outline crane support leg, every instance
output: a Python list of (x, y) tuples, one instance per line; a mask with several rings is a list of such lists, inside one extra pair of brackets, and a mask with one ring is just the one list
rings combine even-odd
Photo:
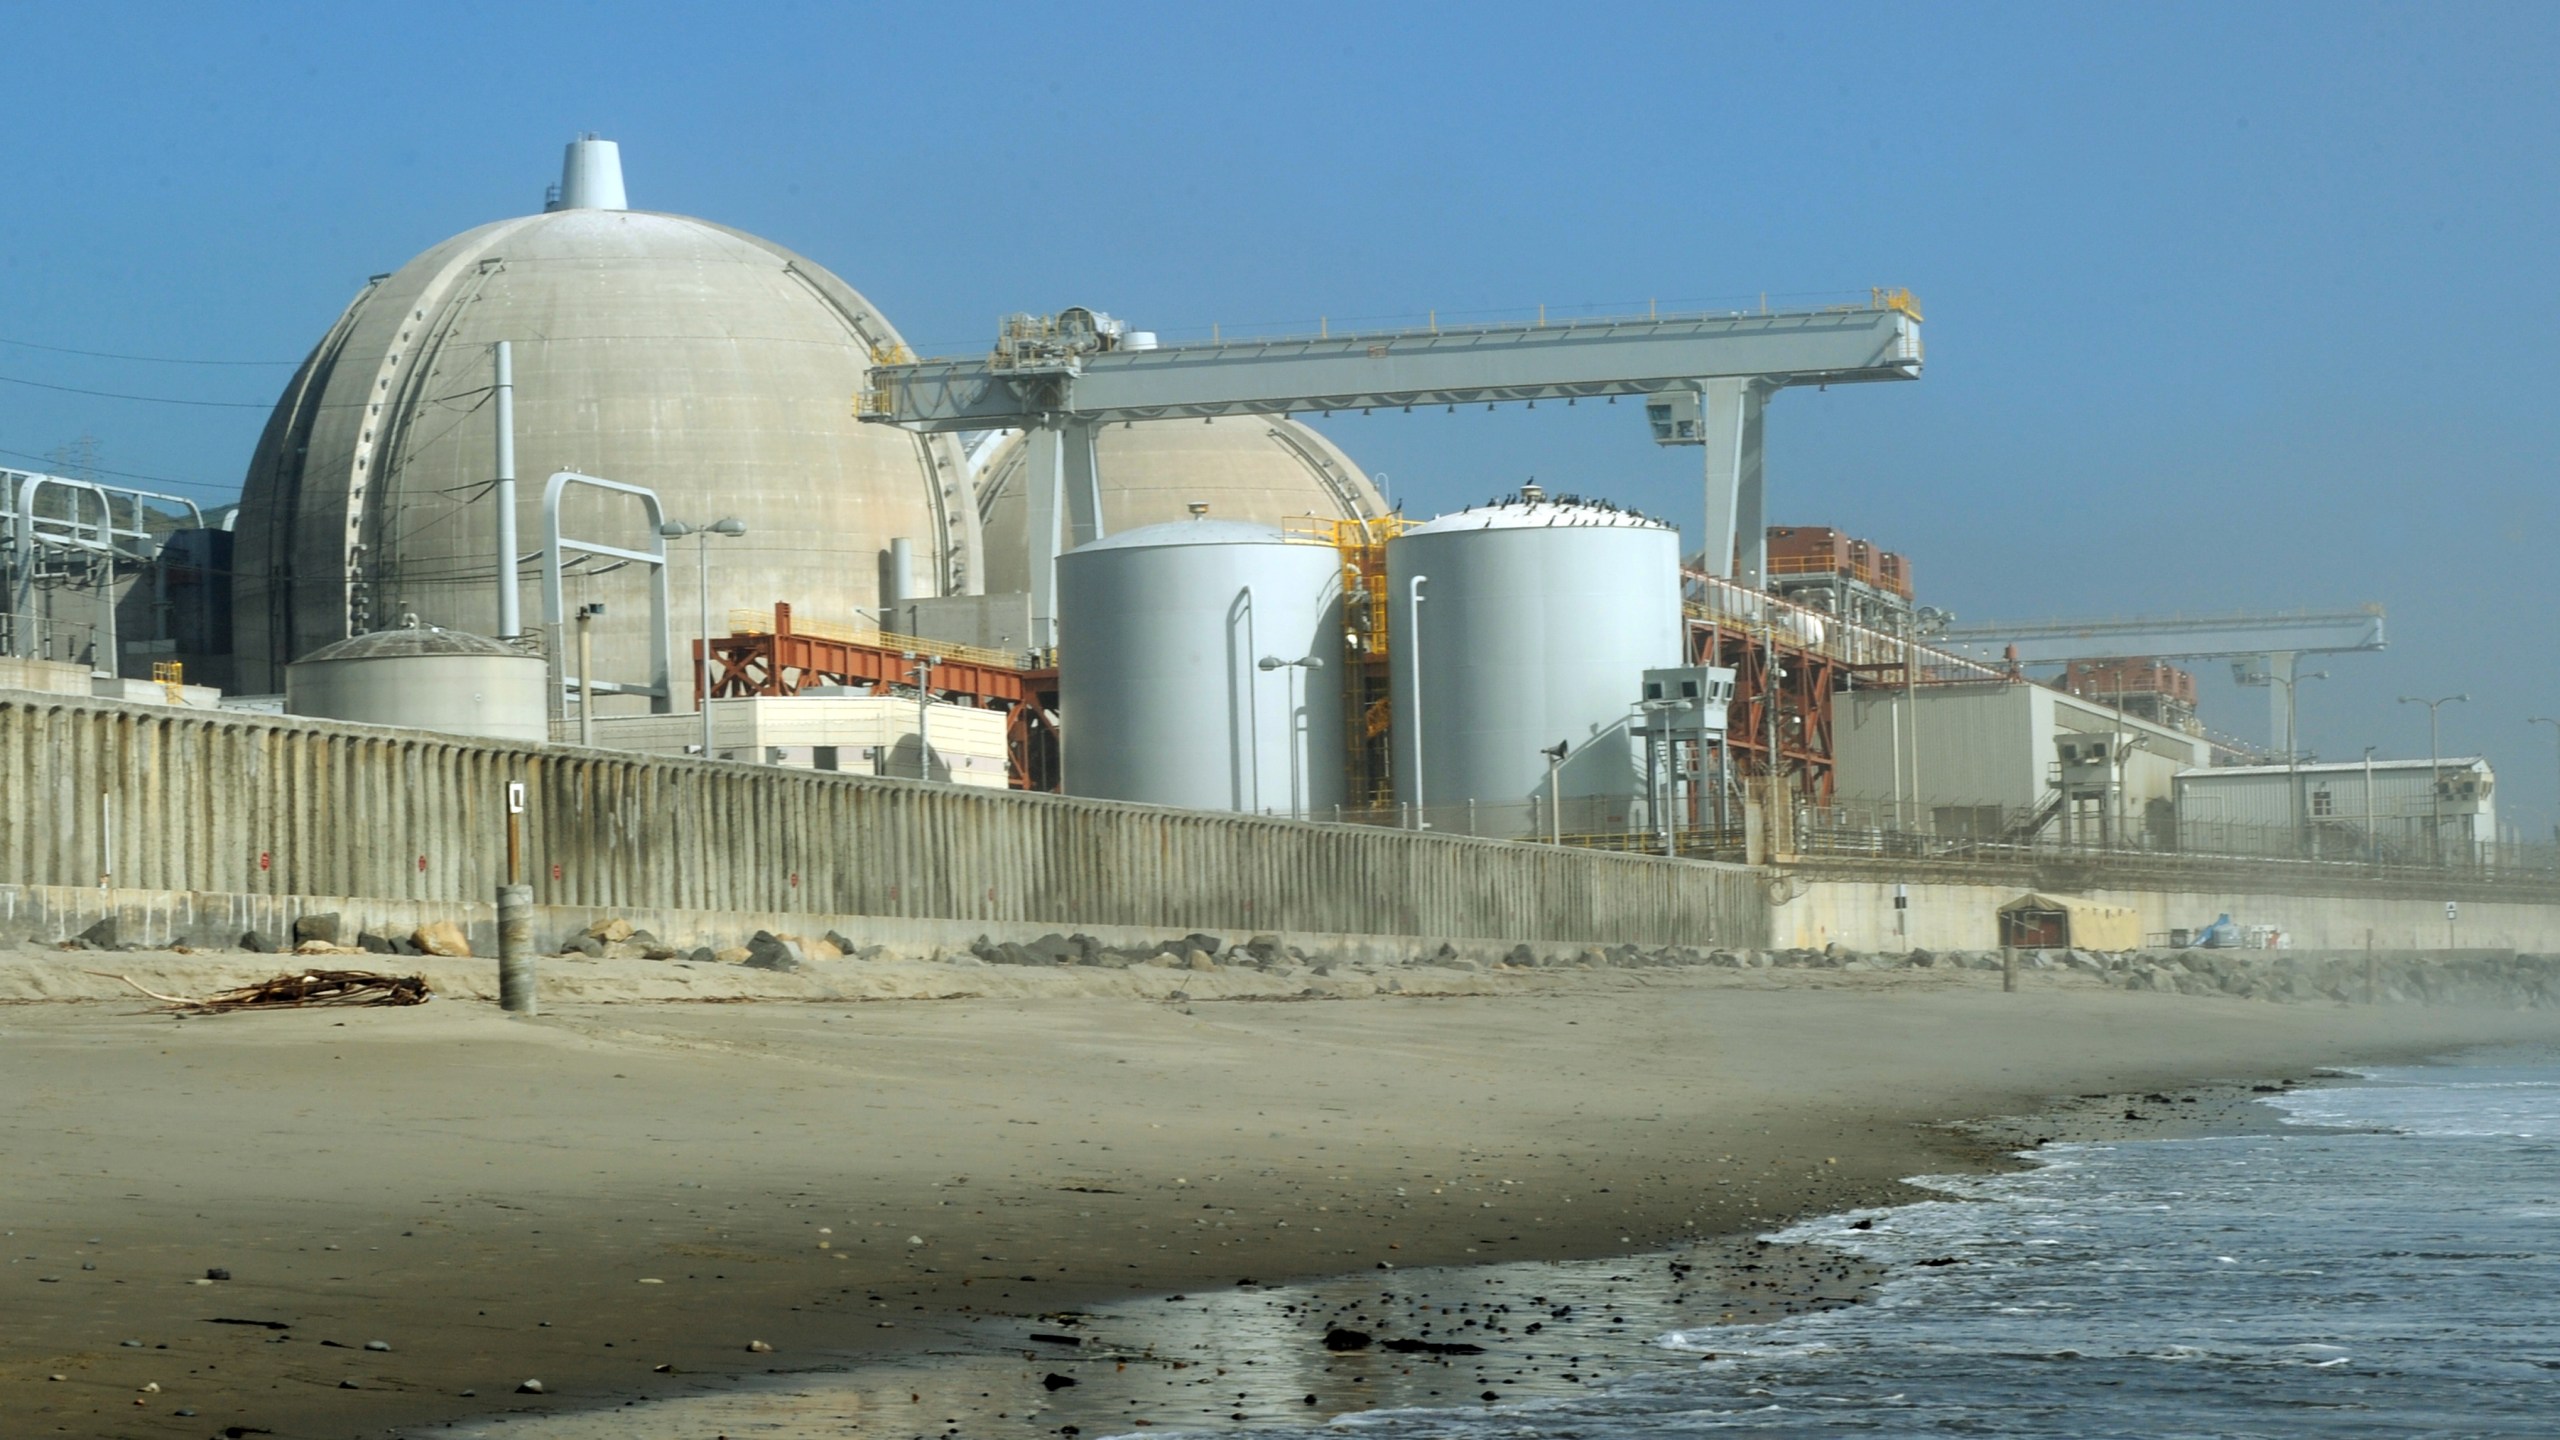
[(1055, 644), (1056, 557), (1064, 551), (1104, 535), (1093, 424), (1069, 421), (1030, 430), (1027, 482), (1029, 567), (1032, 595), (1033, 645), (1043, 649)]
[(1768, 389), (1764, 383), (1750, 378), (1710, 379), (1700, 385), (1702, 429), (1705, 436), (1706, 527), (1702, 540), (1702, 565), (1709, 574), (1730, 578), (1752, 589), (1765, 588), (1766, 526), (1764, 515), (1763, 420)]

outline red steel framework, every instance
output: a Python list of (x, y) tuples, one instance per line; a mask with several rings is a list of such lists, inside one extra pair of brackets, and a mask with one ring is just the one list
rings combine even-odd
[[(1737, 675), (1726, 740), (1737, 774), (1765, 773), (1770, 769), (1771, 697), (1775, 695), (1777, 771), (1791, 777), (1804, 800), (1826, 806), (1834, 800), (1833, 697), (1856, 666), (1759, 629), (1692, 612), (1686, 624), (1689, 663), (1731, 668)], [(833, 684), (878, 692), (915, 683), (915, 665), (905, 648), (795, 632), (789, 604), (776, 604), (771, 633), (740, 633), (714, 639), (712, 694), (718, 698), (797, 695), (805, 686)], [(946, 658), (929, 670), (925, 687), (937, 700), (1003, 711), (1008, 717), (1009, 778), (1012, 788), (1052, 792), (1059, 790), (1059, 706), (1057, 672)], [(1773, 693), (1768, 672), (1773, 658), (1780, 672)], [(700, 676), (700, 641), (694, 646), (694, 672)]]
[[(1688, 663), (1729, 668), (1735, 672), (1735, 694), (1728, 711), (1726, 742), (1735, 773), (1791, 775), (1802, 798), (1817, 806), (1828, 806), (1834, 799), (1833, 694), (1843, 687), (1850, 668), (1843, 661), (1755, 630), (1693, 613), (1686, 623)], [(1775, 706), (1775, 766), (1772, 762), (1772, 699)], [(1769, 673), (1773, 658), (1779, 673), (1773, 688)]]
[[(795, 695), (811, 685), (840, 685), (884, 694), (890, 686), (914, 686), (917, 664), (904, 648), (794, 632), (790, 605), (775, 605), (771, 633), (735, 633), (710, 641), (715, 698)], [(1008, 774), (1012, 788), (1053, 792), (1059, 789), (1058, 671), (944, 658), (928, 670), (923, 685), (935, 700), (1004, 712), (1007, 717)], [(699, 705), (702, 641), (696, 640), (692, 655)]]

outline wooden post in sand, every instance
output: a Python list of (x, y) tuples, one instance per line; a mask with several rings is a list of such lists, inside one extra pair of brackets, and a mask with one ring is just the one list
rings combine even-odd
[(2364, 978), (2365, 1000), (2367, 1004), (2378, 1003), (2378, 969), (2374, 946), (2374, 930), (2368, 926), (2365, 931), (2365, 971)]
[(507, 788), (506, 883), (498, 889), (496, 899), (501, 1005), (508, 1012), (529, 1015), (538, 1014), (531, 935), (532, 887), (520, 883), (521, 869), (520, 819), (525, 803), (525, 785), (512, 781)]
[(2017, 987), (2017, 949), (2013, 946), (2002, 946), (2003, 992), (2014, 993)]

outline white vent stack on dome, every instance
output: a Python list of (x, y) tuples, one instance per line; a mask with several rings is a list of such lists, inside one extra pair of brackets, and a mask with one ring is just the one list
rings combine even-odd
[(1330, 545), (1290, 541), (1274, 526), (1202, 516), (1115, 533), (1059, 558), (1060, 678), (1063, 789), (1071, 795), (1208, 810), (1329, 818), (1346, 795), (1340, 554)]
[(1562, 740), (1569, 747), (1557, 781), (1568, 824), (1617, 822), (1644, 792), (1642, 748), (1628, 733), (1644, 670), (1682, 664), (1679, 541), (1676, 529), (1633, 512), (1569, 497), (1549, 498), (1532, 486), (1510, 499), (1433, 518), (1389, 542), (1387, 553), (1394, 789), (1399, 804), (1421, 806), (1434, 822), (1471, 803), (1488, 808), (1485, 833), (1502, 824), (1529, 834), (1549, 802), (1547, 749)]
[(629, 208), (617, 142), (600, 138), (590, 132), (567, 144), (558, 206), (563, 209), (625, 210)]

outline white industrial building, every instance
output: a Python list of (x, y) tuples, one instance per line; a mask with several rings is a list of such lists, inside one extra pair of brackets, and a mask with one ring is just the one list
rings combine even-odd
[(2446, 757), (2441, 759), (2244, 766), (2189, 770), (2176, 777), (2180, 848), (2205, 853), (2292, 855), (2427, 864), (2431, 831), (2446, 862), (2469, 863), (2497, 838), (2493, 772), (2487, 760), (2475, 757)]
[(2111, 834), (2127, 844), (2166, 848), (2175, 842), (2177, 776), (2211, 761), (2206, 740), (2040, 684), (1996, 682), (1853, 690), (1837, 698), (1834, 720), (1835, 781), (1843, 806), (1880, 828), (1921, 830), (1941, 836), (2021, 839), (2056, 832), (2095, 843)]
[[(920, 707), (912, 697), (843, 694), (720, 698), (710, 702), (715, 758), (1001, 789), (1008, 785), (1006, 716), (1001, 711), (936, 702)], [(592, 721), (595, 741), (601, 747), (671, 756), (698, 755), (703, 738), (700, 714), (598, 716)], [(575, 743), (577, 723), (555, 722), (555, 739)]]

